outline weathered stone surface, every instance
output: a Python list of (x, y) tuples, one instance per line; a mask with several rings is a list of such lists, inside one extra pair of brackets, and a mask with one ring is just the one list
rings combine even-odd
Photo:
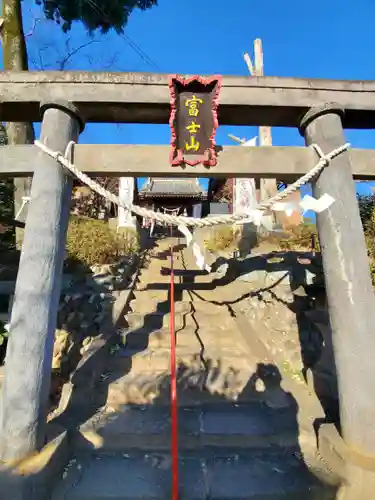
[[(70, 467), (60, 490), (54, 495), (53, 500), (149, 500), (164, 500), (171, 497), (171, 461), (170, 456), (166, 455), (149, 454), (151, 455), (137, 456), (93, 457), (89, 459), (78, 460)], [(206, 499), (206, 492), (203, 469), (201, 460), (197, 458), (188, 458), (180, 460), (180, 498), (202, 500)]]
[(41, 500), (49, 497), (56, 483), (56, 477), (59, 477), (62, 473), (69, 457), (69, 440), (67, 432), (60, 429), (54, 428), (55, 437), (50, 439), (48, 443), (38, 452), (13, 465), (2, 463), (0, 467), (0, 498), (12, 500)]
[(68, 352), (68, 350), (71, 346), (71, 339), (68, 332), (65, 330), (57, 330), (55, 334), (55, 339), (53, 355), (52, 368), (56, 370), (61, 368), (61, 364), (63, 356)]
[[(249, 456), (243, 455), (229, 456), (222, 453), (217, 456), (181, 458), (179, 465), (179, 498), (193, 500), (202, 500), (208, 498), (215, 500), (253, 499), (260, 500), (287, 500), (304, 498), (308, 500), (319, 498), (326, 500), (334, 498), (334, 492), (322, 489), (317, 480), (308, 470), (301, 459), (291, 452), (271, 455), (259, 453)], [(69, 468), (59, 491), (53, 496), (53, 500), (164, 500), (171, 497), (171, 459), (170, 455), (152, 453), (144, 456), (130, 455), (79, 457)]]
[[(298, 407), (292, 395), (283, 388), (281, 372), (285, 378), (288, 372), (268, 363), (258, 352), (249, 350), (247, 343), (233, 318), (234, 305), (239, 304), (248, 315), (250, 325), (249, 334), (258, 336), (283, 360), (289, 360), (289, 374), (292, 378), (298, 362), (302, 370), (301, 355), (296, 358), (299, 345), (295, 307), (296, 300), (291, 291), (291, 279), (295, 278), (285, 255), (277, 262), (268, 263), (267, 258), (254, 256), (251, 262), (220, 262), (211, 275), (195, 272), (195, 262), (188, 250), (181, 254), (176, 249), (176, 258), (177, 374), (177, 397), (179, 428), (180, 498), (224, 500), (244, 499), (261, 500), (334, 499), (333, 495), (327, 496), (305, 465), (300, 452), (304, 438), (315, 452), (315, 434), (311, 431), (305, 435), (299, 431)], [(103, 361), (100, 382), (90, 390), (93, 407), (100, 409), (80, 427), (80, 438), (76, 442), (77, 459), (68, 470), (53, 500), (93, 500), (160, 499), (171, 498), (171, 459), (169, 453), (171, 442), (170, 389), (170, 331), (168, 327), (169, 299), (169, 277), (164, 268), (168, 268), (168, 247), (175, 239), (159, 243), (149, 267), (141, 273), (131, 306), (129, 321), (132, 331), (122, 330), (128, 336), (124, 345), (116, 344)], [(258, 281), (246, 282), (241, 277), (256, 274)], [(82, 413), (88, 415), (84, 401)]]
[[(190, 407), (179, 407), (179, 448), (181, 452), (199, 447), (210, 447), (231, 449), (235, 452), (244, 448), (248, 450), (280, 445), (290, 448), (298, 446), (299, 439), (294, 405), (289, 403), (279, 408), (264, 405), (264, 402), (255, 401), (245, 404), (236, 404), (225, 402), (210, 405)], [(83, 439), (78, 442), (78, 449), (91, 450), (93, 446), (105, 453), (134, 449), (141, 450), (161, 450), (169, 452), (171, 444), (171, 423), (170, 408), (166, 406), (143, 405), (145, 406), (124, 405), (115, 412), (105, 412), (80, 427)]]
[[(284, 453), (281, 457), (276, 454), (273, 456), (260, 454), (256, 457), (236, 456), (210, 459), (206, 463), (210, 498), (221, 500), (250, 499), (296, 499), (313, 499), (318, 493), (317, 489), (318, 483), (309, 471), (302, 460), (292, 453)], [(320, 491), (320, 498), (324, 498), (324, 493)]]
[[(51, 415), (56, 415), (64, 410), (72, 393), (72, 385), (68, 381), (71, 376), (80, 366), (83, 361), (90, 356), (90, 352), (95, 348), (101, 335), (113, 335), (112, 326), (118, 302), (123, 302), (121, 295), (123, 291), (119, 291), (119, 297), (115, 297), (109, 286), (117, 277), (121, 283), (128, 283), (129, 279), (127, 273), (134, 269), (135, 260), (131, 259), (126, 259), (119, 264), (122, 270), (121, 274), (117, 272), (118, 265), (104, 266), (96, 266), (96, 276), (76, 275), (74, 281), (69, 289), (64, 292), (61, 296), (58, 314), (58, 328), (55, 341), (52, 366), (54, 378), (52, 393), (53, 402)], [(104, 277), (106, 278), (101, 283), (99, 278)], [(60, 387), (65, 383), (66, 387)]]
[[(320, 258), (294, 257), (284, 253), (272, 257), (275, 266), (280, 265), (284, 266), (283, 270), (255, 270), (250, 273), (251, 279), (249, 285), (254, 292), (237, 306), (237, 310), (246, 316), (253, 332), (257, 332), (262, 343), (273, 358), (283, 365), (284, 372), (303, 384), (306, 370), (312, 371), (307, 377), (310, 386), (323, 400), (332, 399), (334, 406), (337, 401), (337, 383), (333, 358), (332, 335), (329, 325), (329, 314), (326, 304), (325, 291), (321, 280), (322, 271)], [(288, 274), (287, 279), (281, 280), (283, 274)], [(240, 276), (237, 281), (242, 281), (245, 276)], [(294, 258), (294, 265), (289, 264)]]
[(247, 282), (248, 283), (259, 283), (263, 282), (264, 283), (266, 275), (267, 274), (265, 270), (259, 270), (257, 271), (255, 270), (248, 273), (242, 275), (238, 277), (238, 280)]

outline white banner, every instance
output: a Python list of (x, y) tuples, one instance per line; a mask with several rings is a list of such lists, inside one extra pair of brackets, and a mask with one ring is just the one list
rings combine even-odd
[[(134, 200), (134, 182), (135, 182), (133, 177), (119, 177), (119, 197), (122, 202), (128, 204), (132, 204)], [(131, 212), (129, 210), (119, 207), (118, 210), (118, 227), (133, 227), (134, 223)]]
[[(233, 206), (233, 214), (244, 213), (249, 213), (256, 208), (257, 204), (255, 180), (252, 178), (235, 178), (235, 184)], [(242, 142), (241, 146), (248, 147), (256, 147), (257, 141), (257, 137), (255, 137), (243, 143)], [(250, 220), (243, 220), (237, 223), (242, 224), (252, 221)]]

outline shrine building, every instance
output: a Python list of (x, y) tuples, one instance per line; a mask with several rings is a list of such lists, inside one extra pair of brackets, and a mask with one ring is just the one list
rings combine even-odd
[(155, 178), (149, 177), (146, 182), (138, 192), (138, 198), (137, 203), (141, 206), (149, 208), (155, 211), (170, 213), (172, 211), (179, 215), (185, 215), (198, 218), (202, 216), (202, 205), (207, 199), (207, 194), (202, 188), (199, 182), (198, 178)]

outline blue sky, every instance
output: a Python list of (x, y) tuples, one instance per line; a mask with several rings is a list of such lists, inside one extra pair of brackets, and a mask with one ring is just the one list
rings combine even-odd
[[(88, 43), (65, 63), (64, 70), (77, 69), (115, 71), (153, 71), (165, 73), (249, 75), (242, 56), (245, 51), (252, 53), (253, 40), (260, 37), (263, 42), (265, 74), (271, 76), (341, 79), (375, 79), (375, 59), (373, 55), (375, 44), (375, 2), (371, 0), (316, 0), (312, 3), (295, 0), (270, 0), (266, 2), (240, 1), (232, 4), (226, 0), (159, 0), (159, 6), (146, 12), (134, 11), (123, 37), (112, 33), (105, 36), (96, 35), (93, 43), (78, 23), (67, 36), (54, 23), (44, 20), (40, 9), (33, 0), (25, 0), (23, 4), (25, 29), (30, 59), (30, 69), (57, 69), (68, 52)], [(156, 144), (169, 143), (170, 135), (168, 126), (127, 124), (117, 125), (89, 124), (81, 137), (81, 143), (129, 143)], [(273, 128), (274, 145), (303, 145), (303, 140), (295, 129)], [(233, 144), (226, 134), (230, 133), (249, 138), (257, 134), (256, 127), (223, 127), (219, 127), (217, 139), (219, 144)], [(375, 131), (347, 131), (347, 138), (354, 147), (374, 148)], [(371, 188), (367, 182), (358, 185), (360, 192), (369, 192)]]

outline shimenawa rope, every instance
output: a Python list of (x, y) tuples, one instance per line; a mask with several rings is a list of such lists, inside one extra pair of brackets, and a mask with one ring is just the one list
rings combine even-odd
[[(53, 158), (66, 168), (72, 173), (82, 182), (109, 201), (140, 216), (155, 220), (156, 222), (171, 224), (177, 226), (182, 225), (200, 227), (208, 227), (223, 224), (233, 223), (239, 221), (249, 219), (251, 213), (232, 214), (228, 215), (212, 216), (203, 219), (183, 216), (175, 216), (153, 211), (139, 206), (122, 202), (119, 197), (108, 191), (88, 176), (82, 172), (73, 164), (68, 159), (75, 141), (70, 141), (66, 149), (65, 155), (60, 152), (53, 151), (40, 141), (36, 140), (35, 145), (48, 155)], [(346, 143), (327, 154), (324, 154), (320, 147), (314, 143), (310, 146), (315, 150), (319, 157), (318, 163), (307, 173), (295, 182), (279, 193), (265, 202), (258, 205), (255, 210), (263, 212), (271, 210), (274, 204), (279, 202), (286, 198), (292, 193), (298, 190), (302, 186), (308, 183), (326, 167), (330, 164), (331, 160), (346, 151), (350, 147), (350, 143)]]

